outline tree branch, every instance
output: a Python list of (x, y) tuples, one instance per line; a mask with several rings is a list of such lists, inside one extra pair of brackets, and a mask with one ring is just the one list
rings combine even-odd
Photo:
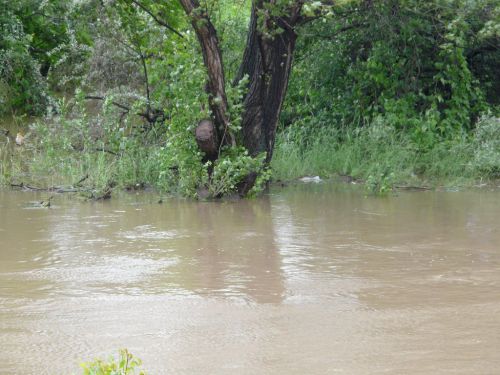
[[(146, 112), (140, 112), (134, 113), (138, 116), (142, 117), (151, 124), (153, 124), (157, 122), (161, 122), (165, 121), (166, 117), (164, 112), (160, 109), (152, 109), (148, 103), (147, 105)], [(114, 101), (112, 101), (111, 104), (125, 111), (124, 114), (128, 114), (130, 111), (130, 107)], [(105, 101), (107, 97), (103, 96), (96, 96), (88, 95), (83, 98), (90, 100), (98, 100)]]
[[(84, 99), (91, 100), (98, 100), (105, 101), (106, 99), (106, 97), (100, 96), (94, 96), (88, 95), (84, 97)], [(125, 110), (123, 111), (129, 112), (130, 110), (130, 108), (124, 105), (114, 101), (112, 101), (111, 104), (112, 104), (119, 108)]]
[(167, 23), (156, 15), (149, 9), (143, 4), (136, 0), (131, 0), (133, 4), (137, 6), (152, 17), (158, 24), (166, 28), (177, 35), (182, 38), (185, 38), (182, 34), (172, 27)]
[(143, 69), (144, 76), (146, 89), (147, 109), (148, 113), (150, 109), (150, 91), (148, 73), (147, 69), (146, 58), (140, 49), (140, 54), (139, 54)]

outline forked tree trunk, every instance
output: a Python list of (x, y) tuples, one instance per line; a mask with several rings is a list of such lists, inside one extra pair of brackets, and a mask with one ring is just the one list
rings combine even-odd
[[(265, 151), (267, 164), (272, 158), (277, 125), (288, 85), (296, 39), (294, 28), (300, 19), (300, 13), (303, 1), (297, 0), (295, 5), (287, 9), (285, 13), (278, 17), (268, 16), (264, 5), (274, 1), (256, 0), (253, 3), (247, 41), (242, 62), (235, 83), (239, 82), (247, 74), (249, 78), (248, 91), (244, 100), (244, 108), (242, 120), (242, 136), (244, 145), (253, 157)], [(180, 0), (183, 7), (189, 16), (200, 43), (209, 81), (207, 87), (210, 99), (210, 106), (214, 116), (217, 139), (215, 144), (234, 144), (234, 139), (228, 137), (228, 106), (225, 88), (225, 79), (220, 48), (216, 31), (208, 16), (199, 7), (198, 0)], [(253, 187), (257, 174), (250, 174), (238, 187), (240, 195), (245, 195)]]

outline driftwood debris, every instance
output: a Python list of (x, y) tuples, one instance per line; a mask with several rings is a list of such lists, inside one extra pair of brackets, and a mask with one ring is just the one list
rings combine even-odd
[(89, 178), (88, 173), (72, 186), (58, 186), (40, 187), (27, 184), (22, 182), (17, 184), (15, 183), (11, 183), (10, 186), (14, 188), (18, 188), (26, 191), (41, 192), (60, 193), (58, 194), (69, 193), (85, 193), (90, 199), (97, 200), (105, 200), (111, 198), (112, 188), (113, 187), (110, 183), (103, 191), (99, 191), (91, 188), (81, 186), (83, 182)]
[[(107, 200), (111, 198), (112, 192), (112, 186), (107, 186), (104, 190), (100, 191), (95, 189), (80, 187), (74, 187), (54, 186), (43, 188), (22, 183), (18, 184), (13, 183), (9, 186), (22, 189), (26, 191), (41, 192), (57, 193), (61, 194), (66, 193), (82, 193), (88, 199), (97, 201), (102, 200)], [(50, 206), (50, 199), (47, 206), (41, 204), (46, 202), (40, 202), (39, 206), (48, 207)], [(84, 178), (79, 182), (79, 183), (83, 182)]]
[(413, 186), (401, 185), (398, 185), (394, 186), (395, 189), (411, 191), (428, 191), (433, 190), (433, 188), (425, 186)]
[(34, 186), (21, 182), (20, 184), (11, 183), (10, 186), (14, 188), (19, 188), (28, 191), (48, 192), (61, 193), (73, 193), (78, 192), (85, 191), (88, 189), (83, 189), (72, 187), (57, 186), (53, 186), (45, 188)]

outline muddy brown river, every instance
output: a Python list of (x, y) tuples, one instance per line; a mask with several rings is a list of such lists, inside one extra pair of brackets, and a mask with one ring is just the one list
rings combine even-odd
[(47, 198), (46, 194), (0, 191), (0, 374), (79, 374), (79, 362), (117, 353), (118, 348), (126, 348), (142, 360), (149, 374), (500, 374), (500, 190), (402, 193), (395, 197), (365, 197), (363, 191), (346, 185), (320, 184), (288, 186), (260, 199), (236, 202), (202, 203), (169, 199), (159, 205), (155, 194), (125, 195), (109, 201), (91, 203), (56, 195), (50, 209), (36, 207), (29, 202)]

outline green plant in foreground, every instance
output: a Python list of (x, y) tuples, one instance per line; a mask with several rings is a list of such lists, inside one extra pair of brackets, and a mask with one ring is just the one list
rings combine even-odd
[(82, 363), (81, 366), (83, 369), (83, 375), (136, 375), (134, 374), (145, 375), (146, 373), (138, 368), (142, 364), (141, 360), (137, 359), (126, 349), (121, 349), (119, 352), (119, 356), (118, 360), (112, 357), (107, 361), (100, 359), (96, 359), (91, 362)]

